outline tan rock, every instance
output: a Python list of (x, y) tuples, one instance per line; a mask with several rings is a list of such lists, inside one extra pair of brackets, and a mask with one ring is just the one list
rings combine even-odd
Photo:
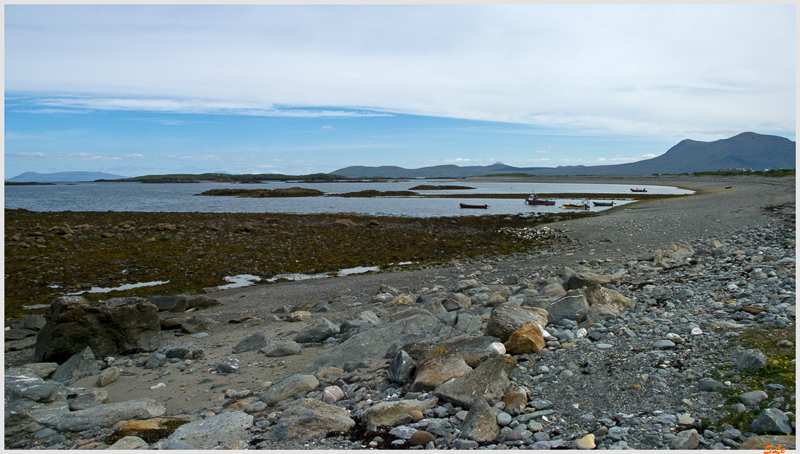
[(432, 434), (423, 430), (420, 430), (411, 435), (409, 439), (409, 444), (412, 446), (424, 446), (430, 442), (435, 441), (435, 436)]
[(526, 322), (510, 336), (508, 340), (504, 345), (508, 353), (515, 354), (535, 353), (545, 348), (545, 342), (539, 325), (535, 322)]
[(420, 411), (415, 409), (408, 412), (408, 413), (412, 418), (413, 421), (416, 422), (420, 421), (424, 416), (422, 412)]
[(515, 416), (520, 414), (526, 407), (528, 402), (526, 394), (521, 392), (509, 392), (505, 394), (502, 400), (505, 404), (504, 411), (510, 415)]
[(303, 321), (307, 321), (311, 319), (311, 313), (307, 311), (296, 311), (291, 313), (286, 316), (286, 321), (293, 322)]
[(589, 449), (593, 449), (596, 447), (595, 442), (595, 437), (593, 434), (589, 434), (577, 441), (577, 448), (586, 450)]
[(411, 411), (416, 410), (421, 412), (436, 406), (439, 398), (433, 397), (425, 400), (411, 400), (389, 401), (380, 402), (365, 410), (361, 417), (361, 421), (364, 426), (371, 424), (378, 426), (393, 426), (399, 418), (410, 413)]
[(389, 306), (408, 306), (414, 304), (416, 300), (412, 295), (402, 294), (393, 299)]
[(450, 355), (445, 356), (435, 356), (427, 360), (423, 363), (418, 364), (416, 377), (411, 387), (412, 391), (428, 391), (432, 390), (441, 384), (453, 378), (460, 377), (473, 370), (460, 356)]

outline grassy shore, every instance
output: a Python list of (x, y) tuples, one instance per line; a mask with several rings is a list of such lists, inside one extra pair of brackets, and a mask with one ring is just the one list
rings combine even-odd
[(583, 213), (558, 214), (549, 217), (473, 216), (446, 218), (416, 218), (361, 216), (336, 214), (300, 215), (253, 213), (53, 212), (36, 212), (6, 209), (5, 214), (5, 318), (41, 313), (44, 309), (28, 310), (22, 307), (50, 303), (58, 296), (88, 290), (93, 287), (111, 288), (126, 284), (169, 280), (167, 284), (106, 293), (85, 293), (86, 299), (97, 300), (125, 296), (145, 296), (203, 292), (203, 288), (227, 284), (223, 277), (245, 274), (267, 277), (283, 273), (320, 273), (361, 266), (384, 266), (413, 261), (415, 267), (436, 265), (461, 257), (501, 255), (536, 247), (532, 242), (497, 233), (501, 227), (530, 227), (551, 220), (560, 220), (587, 215)]

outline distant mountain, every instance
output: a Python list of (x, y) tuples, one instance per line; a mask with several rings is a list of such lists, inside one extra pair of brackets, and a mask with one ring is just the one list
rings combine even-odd
[(743, 168), (753, 170), (778, 169), (794, 169), (796, 165), (796, 142), (782, 137), (745, 132), (728, 139), (706, 142), (685, 139), (671, 148), (664, 154), (651, 159), (625, 164), (598, 166), (572, 166), (524, 168), (508, 166), (501, 163), (496, 163), (490, 166), (479, 166), (459, 167), (455, 165), (427, 167), (416, 169), (386, 166), (380, 167), (347, 167), (330, 173), (355, 178), (373, 176), (386, 178), (447, 177), (461, 177), (487, 175), (501, 173), (525, 173), (545, 176), (550, 175), (644, 175), (672, 173), (687, 173), (713, 171), (725, 168)]
[(68, 182), (91, 181), (102, 179), (114, 179), (127, 178), (123, 176), (99, 172), (75, 171), (69, 171), (67, 172), (46, 173), (26, 172), (15, 177), (5, 180), (15, 182)]

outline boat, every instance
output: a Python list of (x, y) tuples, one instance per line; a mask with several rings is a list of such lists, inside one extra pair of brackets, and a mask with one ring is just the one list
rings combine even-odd
[(614, 206), (614, 201), (593, 201), (593, 205), (597, 207), (598, 206)]
[(553, 200), (549, 200), (539, 199), (537, 194), (533, 193), (526, 199), (525, 203), (529, 205), (555, 205), (555, 201)]
[(462, 203), (460, 203), (460, 208), (475, 209), (486, 209), (489, 207), (488, 204), (480, 205), (474, 205)]
[(590, 208), (588, 203), (589, 202), (585, 200), (580, 204), (566, 203), (562, 204), (563, 209), (564, 208), (579, 209), (587, 210)]
[(631, 192), (647, 192), (646, 188), (639, 189), (635, 188), (630, 188)]

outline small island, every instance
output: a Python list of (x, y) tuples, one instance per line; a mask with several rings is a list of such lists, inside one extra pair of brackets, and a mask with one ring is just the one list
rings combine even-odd
[(471, 190), (476, 188), (466, 186), (452, 185), (425, 185), (423, 184), (410, 188), (410, 190)]
[(312, 197), (321, 196), (326, 194), (320, 190), (297, 187), (290, 188), (266, 189), (224, 189), (226, 188), (208, 190), (196, 195), (203, 196), (223, 196), (246, 197), (258, 198), (277, 197)]

